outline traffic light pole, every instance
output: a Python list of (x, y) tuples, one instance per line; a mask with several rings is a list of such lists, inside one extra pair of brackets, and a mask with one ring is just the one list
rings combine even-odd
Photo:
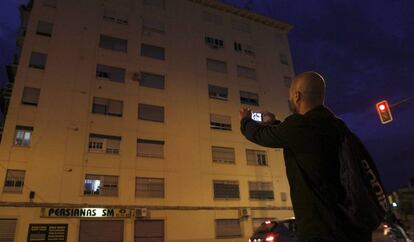
[(389, 106), (391, 107), (395, 107), (400, 105), (413, 99), (414, 99), (414, 96), (412, 96), (407, 98), (406, 98), (398, 102), (391, 105)]

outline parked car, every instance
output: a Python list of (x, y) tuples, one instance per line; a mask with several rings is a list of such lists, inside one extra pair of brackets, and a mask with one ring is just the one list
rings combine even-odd
[(250, 238), (248, 242), (296, 242), (298, 241), (296, 233), (296, 224), (294, 219), (288, 219), (279, 221), (270, 220), (263, 222)]

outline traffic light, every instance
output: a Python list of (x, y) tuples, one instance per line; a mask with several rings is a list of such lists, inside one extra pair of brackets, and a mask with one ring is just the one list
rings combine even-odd
[(385, 100), (380, 102), (379, 101), (376, 105), (376, 108), (380, 118), (382, 124), (386, 124), (392, 121), (393, 119), (389, 105), (387, 101)]

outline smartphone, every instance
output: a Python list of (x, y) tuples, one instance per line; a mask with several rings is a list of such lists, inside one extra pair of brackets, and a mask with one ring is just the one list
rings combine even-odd
[(262, 122), (262, 113), (258, 112), (252, 112), (252, 114), (251, 118), (256, 121), (258, 122)]

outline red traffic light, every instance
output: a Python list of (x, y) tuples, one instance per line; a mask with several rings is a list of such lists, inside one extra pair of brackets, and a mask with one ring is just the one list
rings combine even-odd
[(391, 112), (390, 107), (387, 101), (385, 100), (380, 102), (379, 101), (376, 105), (376, 108), (380, 118), (382, 124), (386, 124), (392, 121), (393, 119)]

